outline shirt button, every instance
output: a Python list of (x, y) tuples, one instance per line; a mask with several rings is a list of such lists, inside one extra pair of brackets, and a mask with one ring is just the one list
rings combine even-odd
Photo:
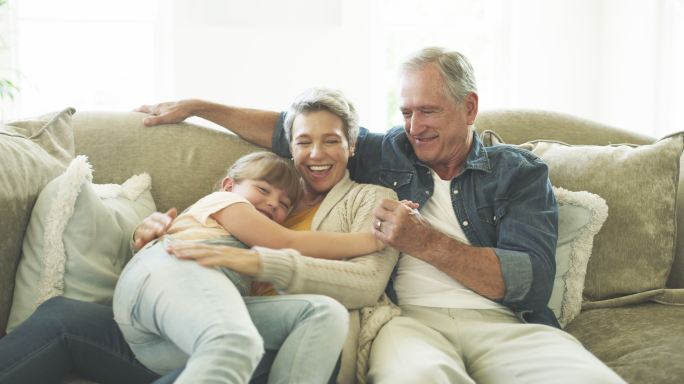
[(493, 221), (496, 221), (497, 219), (497, 217), (495, 216), (493, 216)]
[(469, 225), (468, 221), (463, 221), (462, 224), (465, 228), (466, 227)]
[(426, 195), (429, 195), (430, 192), (427, 190), (425, 191)]
[(398, 181), (394, 181), (393, 183), (393, 187), (394, 185), (396, 187), (398, 183), (396, 182)]
[(457, 194), (460, 192), (457, 190), (453, 190), (453, 194)]

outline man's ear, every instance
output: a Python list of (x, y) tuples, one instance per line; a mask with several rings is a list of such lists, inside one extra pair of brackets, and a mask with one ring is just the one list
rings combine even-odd
[(466, 96), (465, 101), (465, 105), (468, 119), (467, 120), (468, 125), (473, 125), (476, 119), (478, 112), (478, 96), (476, 92), (471, 92)]
[(222, 191), (231, 192), (233, 188), (234, 184), (233, 179), (229, 177), (227, 177), (223, 179), (221, 183), (221, 189)]

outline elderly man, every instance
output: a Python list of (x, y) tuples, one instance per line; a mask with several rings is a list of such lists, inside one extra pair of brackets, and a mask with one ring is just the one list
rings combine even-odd
[[(383, 185), (395, 190), (400, 198), (413, 201), (414, 205), (385, 200), (376, 209), (374, 231), (377, 237), (402, 252), (389, 292), (403, 312), (383, 327), (372, 345), (368, 380), (377, 383), (557, 383), (620, 383), (625, 382), (590, 353), (572, 336), (558, 329), (558, 322), (547, 306), (554, 280), (558, 211), (545, 164), (533, 154), (508, 146), (484, 147), (472, 129), (478, 110), (478, 97), (473, 69), (465, 56), (438, 48), (426, 48), (412, 55), (402, 66), (400, 85), (400, 106), (404, 119), (404, 127), (396, 127), (383, 134), (374, 134), (362, 128), (356, 144), (356, 155), (350, 160), (348, 168), (356, 181)], [(141, 107), (144, 112), (153, 113), (144, 122), (149, 125), (180, 121), (192, 115), (203, 117), (227, 127), (246, 139), (285, 156), (290, 156), (283, 130), (283, 114), (265, 111), (241, 109), (195, 100)], [(319, 166), (315, 172), (329, 172)]]

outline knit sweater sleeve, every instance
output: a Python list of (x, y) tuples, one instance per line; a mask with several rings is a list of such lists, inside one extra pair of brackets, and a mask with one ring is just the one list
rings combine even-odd
[[(383, 293), (398, 257), (398, 251), (390, 247), (368, 255), (342, 260), (318, 259), (302, 255), (293, 249), (276, 250), (260, 247), (254, 247), (260, 256), (262, 271), (256, 279), (273, 283), (276, 288), (288, 294), (302, 293), (321, 294), (334, 298), (350, 309), (354, 309), (374, 305)], [(372, 185), (359, 185), (344, 198), (341, 207), (327, 218), (321, 228), (326, 231), (351, 232), (370, 231), (373, 219), (373, 210), (383, 198), (396, 199), (396, 194), (390, 189)]]

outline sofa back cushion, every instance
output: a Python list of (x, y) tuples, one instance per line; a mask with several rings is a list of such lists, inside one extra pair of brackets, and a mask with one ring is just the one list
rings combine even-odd
[(142, 123), (145, 114), (130, 112), (85, 112), (76, 115), (73, 122), (75, 137), (76, 153), (87, 155), (94, 170), (93, 182), (100, 184), (109, 183), (121, 183), (133, 174), (148, 173), (153, 181), (152, 194), (158, 210), (164, 211), (171, 207), (183, 210), (203, 196), (211, 192), (233, 162), (243, 155), (261, 148), (252, 145), (225, 131), (185, 123), (146, 127)]
[(494, 131), (499, 135), (509, 144), (520, 144), (535, 140), (553, 140), (575, 145), (604, 145), (622, 143), (629, 143), (638, 145), (654, 143), (656, 138), (631, 132), (562, 113), (534, 110), (491, 110), (482, 112), (477, 116), (476, 127), (479, 133), (488, 130)]
[[(144, 115), (136, 113), (87, 112), (77, 114), (73, 121), (77, 153), (88, 155), (95, 169), (94, 181), (98, 183), (121, 182), (134, 173), (149, 172), (154, 180), (153, 195), (160, 211), (173, 206), (183, 209), (211, 190), (214, 182), (221, 178), (227, 167), (236, 159), (242, 155), (261, 148), (249, 144), (226, 132), (187, 124), (173, 124), (156, 127), (143, 127), (142, 120)], [(509, 144), (518, 144), (537, 139), (559, 140), (569, 144), (607, 145), (613, 143), (649, 144), (655, 142), (654, 138), (629, 132), (564, 114), (541, 111), (525, 110), (507, 111), (481, 111), (476, 122), (477, 131), (489, 129), (496, 130)], [(674, 260), (668, 287), (684, 287), (684, 213), (677, 215), (679, 236), (678, 256)], [(684, 212), (684, 188), (678, 188), (677, 211)]]
[(74, 110), (70, 108), (58, 113), (44, 116), (35, 120), (18, 122), (0, 126), (0, 234), (0, 295), (0, 335), (4, 332), (10, 308), (14, 285), (14, 276), (21, 251), (22, 240), (24, 236), (32, 208), (40, 191), (50, 180), (59, 175), (74, 154), (74, 141), (70, 123)]

